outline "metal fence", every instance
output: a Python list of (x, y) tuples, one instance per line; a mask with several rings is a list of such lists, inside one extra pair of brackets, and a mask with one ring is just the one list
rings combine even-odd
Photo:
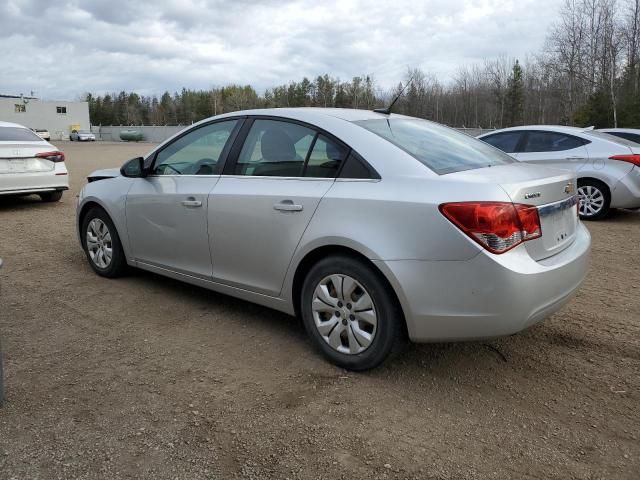
[[(94, 126), (90, 129), (95, 135), (97, 140), (121, 142), (120, 133), (123, 131), (129, 131), (134, 130), (142, 133), (144, 142), (161, 143), (188, 126)], [(475, 136), (492, 131), (495, 129), (472, 128), (463, 127), (455, 129), (471, 136)]]
[(160, 143), (187, 127), (188, 126), (92, 126), (91, 130), (95, 135), (97, 140), (121, 142), (120, 132), (134, 130), (142, 133), (144, 142)]

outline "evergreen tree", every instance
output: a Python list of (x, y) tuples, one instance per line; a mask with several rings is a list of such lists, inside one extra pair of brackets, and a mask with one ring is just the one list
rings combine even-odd
[(523, 78), (523, 72), (518, 60), (516, 60), (513, 67), (511, 74), (508, 80), (508, 85), (506, 97), (507, 113), (507, 122), (508, 126), (522, 125), (524, 122), (524, 111), (525, 89)]

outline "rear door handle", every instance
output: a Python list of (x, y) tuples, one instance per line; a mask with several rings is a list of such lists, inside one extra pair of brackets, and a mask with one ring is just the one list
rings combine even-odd
[(585, 160), (585, 157), (575, 156), (570, 156), (565, 158), (568, 160), (574, 161)]
[(281, 202), (274, 204), (273, 208), (278, 211), (295, 212), (303, 210), (303, 205), (296, 204), (291, 200), (282, 200)]
[(183, 206), (188, 207), (201, 207), (202, 205), (202, 201), (196, 200), (195, 197), (189, 197), (181, 202)]

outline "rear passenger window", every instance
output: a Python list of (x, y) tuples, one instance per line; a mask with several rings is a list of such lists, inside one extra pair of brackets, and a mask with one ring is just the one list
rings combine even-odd
[(486, 137), (482, 138), (482, 140), (499, 149), (506, 153), (514, 153), (521, 138), (522, 132), (518, 131), (516, 132), (508, 132), (496, 134)]
[(332, 141), (320, 133), (317, 138), (312, 151), (309, 157), (307, 165), (304, 174), (305, 177), (327, 178), (335, 178), (338, 171), (348, 152), (348, 149)]
[(545, 152), (562, 151), (577, 148), (583, 145), (583, 141), (579, 138), (564, 134), (554, 132), (536, 131), (529, 131), (527, 141), (522, 152)]
[(640, 143), (640, 135), (626, 132), (603, 132), (606, 133), (637, 143)]
[(293, 123), (270, 120), (258, 119), (253, 123), (240, 153), (235, 169), (235, 175), (263, 176), (299, 177), (303, 175), (304, 163), (316, 132), (311, 129)]

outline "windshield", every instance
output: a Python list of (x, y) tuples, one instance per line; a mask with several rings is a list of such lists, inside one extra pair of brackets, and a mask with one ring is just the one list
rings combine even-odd
[(42, 139), (30, 130), (25, 128), (15, 127), (0, 127), (0, 141), (14, 142), (31, 141), (35, 141), (42, 142)]
[(390, 118), (358, 121), (354, 123), (380, 136), (408, 153), (439, 175), (461, 171), (512, 163), (516, 161), (506, 154), (482, 141), (439, 124), (418, 119)]
[(81, 134), (89, 134), (92, 133), (88, 130), (79, 130), (78, 133)]

